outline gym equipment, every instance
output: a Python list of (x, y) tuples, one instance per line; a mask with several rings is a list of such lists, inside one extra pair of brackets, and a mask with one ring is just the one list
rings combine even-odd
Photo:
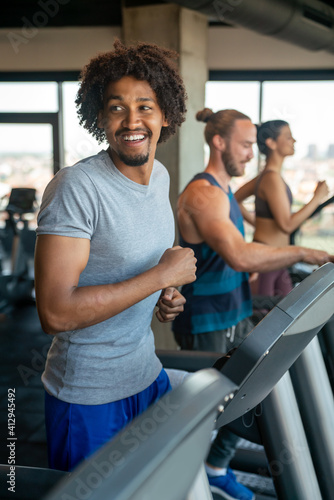
[(319, 342), (318, 338), (314, 338), (291, 368), (290, 373), (295, 394), (308, 441), (318, 479), (319, 485), (324, 498), (331, 498), (334, 486), (334, 401), (333, 394)]
[[(329, 500), (321, 495), (291, 382), (287, 371), (331, 315), (334, 295), (334, 264), (326, 264), (308, 277), (272, 310), (252, 331), (239, 347), (227, 358), (219, 358), (215, 364), (221, 373), (213, 369), (203, 370), (188, 377), (182, 383), (131, 423), (111, 441), (69, 475), (65, 476), (43, 500), (69, 500), (80, 498), (87, 500), (131, 500), (138, 499), (157, 500), (184, 500), (186, 491), (190, 490), (187, 500), (208, 500), (212, 498), (205, 473), (201, 464), (208, 450), (212, 428), (235, 423), (245, 430), (245, 418), (251, 416), (253, 421), (249, 428), (254, 428), (262, 439), (272, 471), (278, 500)], [(175, 366), (169, 367), (185, 369), (187, 351), (174, 351)], [(191, 363), (194, 367), (194, 352), (191, 352)], [(174, 360), (168, 351), (170, 364)], [(163, 352), (159, 352), (159, 356), (163, 361)]]
[[(307, 218), (309, 219), (313, 217), (319, 213), (327, 206), (330, 204), (334, 203), (334, 196), (333, 196), (329, 198), (315, 209), (314, 212)], [(294, 245), (295, 244), (296, 234), (299, 232), (300, 228), (299, 226), (290, 236), (290, 244)]]
[(200, 469), (208, 449), (215, 419), (224, 406), (233, 396), (236, 386), (214, 369), (206, 369), (191, 375), (178, 387), (167, 394), (131, 423), (110, 442), (75, 470), (69, 477), (64, 478), (44, 500), (74, 499), (84, 497), (90, 500), (140, 500), (148, 499), (171, 500), (184, 500), (195, 481), (196, 487), (188, 500), (211, 498), (205, 473)]
[(11, 192), (8, 204), (4, 210), (9, 215), (5, 223), (5, 227), (0, 232), (1, 258), (0, 291), (0, 311), (5, 313), (9, 312), (12, 308), (13, 303), (23, 300), (31, 300), (34, 284), (33, 260), (36, 235), (34, 230), (29, 229), (28, 222), (26, 215), (35, 212), (36, 208), (36, 190), (32, 188), (13, 188)]
[(334, 314), (329, 321), (324, 326), (318, 337), (327, 370), (330, 383), (331, 383), (332, 390), (334, 393)]
[[(1, 500), (39, 500), (58, 482), (68, 473), (60, 471), (43, 468), (14, 465), (14, 473), (10, 466), (0, 464), (0, 496)], [(11, 487), (10, 480), (15, 484), (15, 493), (8, 489)]]
[[(287, 372), (305, 348), (332, 316), (334, 299), (334, 264), (328, 263), (312, 273), (295, 288), (271, 310), (223, 364), (221, 359), (215, 366), (239, 387), (235, 396), (217, 419), (216, 427), (227, 425), (239, 435), (255, 442), (263, 443), (272, 472), (278, 499), (286, 500), (313, 500), (322, 498), (290, 378)], [(158, 351), (159, 356), (165, 367), (187, 370), (187, 351), (175, 351), (174, 356), (175, 362), (171, 364), (171, 352), (168, 353), (168, 364), (165, 364), (164, 351)], [(289, 445), (300, 452), (287, 461), (286, 457)], [(334, 489), (334, 473), (328, 480)], [(334, 435), (328, 435), (328, 439), (331, 443)], [(285, 373), (284, 379), (277, 383)], [(260, 410), (257, 405), (262, 401)], [(192, 367), (194, 363), (192, 351)], [(331, 457), (330, 451), (326, 457)], [(275, 468), (279, 467), (279, 474)]]

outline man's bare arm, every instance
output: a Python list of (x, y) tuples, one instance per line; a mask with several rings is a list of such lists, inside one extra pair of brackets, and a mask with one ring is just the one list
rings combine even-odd
[(196, 261), (192, 250), (175, 247), (166, 251), (161, 258), (159, 263), (151, 269), (131, 279), (118, 283), (92, 286), (78, 287), (79, 278), (88, 261), (90, 248), (90, 240), (52, 235), (42, 235), (37, 238), (35, 257), (35, 276), (36, 298), (37, 307), (43, 329), (48, 333), (55, 334), (59, 332), (87, 327), (103, 321), (123, 311), (157, 291), (173, 286), (178, 286), (195, 281)]
[[(299, 261), (320, 265), (332, 259), (326, 252), (294, 246), (288, 246), (280, 248), (253, 242), (248, 244), (230, 219), (230, 204), (226, 195), (216, 186), (197, 185), (196, 192), (194, 188), (183, 199), (183, 204), (180, 204), (181, 210), (185, 210), (192, 220), (198, 241), (204, 241), (214, 250), (233, 268), (238, 271), (257, 272), (263, 272), (287, 267)], [(201, 204), (200, 210), (193, 201), (199, 199), (207, 201)], [(182, 226), (179, 227), (182, 235)]]

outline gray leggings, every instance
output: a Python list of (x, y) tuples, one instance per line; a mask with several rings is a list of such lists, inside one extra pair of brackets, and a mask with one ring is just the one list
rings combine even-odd
[(233, 348), (238, 346), (242, 341), (254, 327), (254, 325), (250, 318), (245, 318), (236, 325), (224, 330), (219, 330), (198, 334), (183, 334), (178, 332), (174, 332), (174, 336), (177, 343), (181, 348), (183, 350), (210, 351), (213, 352), (224, 353), (225, 354)]

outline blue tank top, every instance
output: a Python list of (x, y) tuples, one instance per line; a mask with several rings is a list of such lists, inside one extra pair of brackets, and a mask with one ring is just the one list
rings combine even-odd
[[(192, 248), (197, 259), (197, 266), (196, 281), (182, 287), (181, 292), (187, 300), (183, 311), (173, 322), (173, 330), (180, 334), (196, 334), (225, 329), (235, 325), (252, 314), (252, 306), (251, 295), (248, 280), (248, 273), (235, 271), (213, 250), (205, 242), (197, 244), (189, 244), (180, 236), (179, 246)], [(230, 188), (227, 193), (211, 174), (203, 173), (196, 175), (190, 182), (200, 179), (206, 179), (213, 185), (217, 186), (225, 192), (230, 202), (230, 219), (244, 237), (243, 219), (238, 205)]]

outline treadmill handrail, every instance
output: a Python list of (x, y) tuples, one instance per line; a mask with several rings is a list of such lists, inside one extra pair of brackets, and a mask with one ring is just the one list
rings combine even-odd
[[(134, 420), (90, 458), (85, 461), (63, 480), (43, 500), (58, 500), (64, 498), (76, 498), (79, 486), (86, 489), (85, 500), (137, 500), (141, 498), (159, 498), (159, 500), (183, 500), (192, 486), (209, 448), (211, 435), (218, 412), (219, 405), (224, 404), (235, 392), (236, 386), (216, 370), (210, 368), (191, 375), (179, 386), (164, 396)], [(90, 483), (89, 478), (97, 477), (98, 483), (94, 489)]]

